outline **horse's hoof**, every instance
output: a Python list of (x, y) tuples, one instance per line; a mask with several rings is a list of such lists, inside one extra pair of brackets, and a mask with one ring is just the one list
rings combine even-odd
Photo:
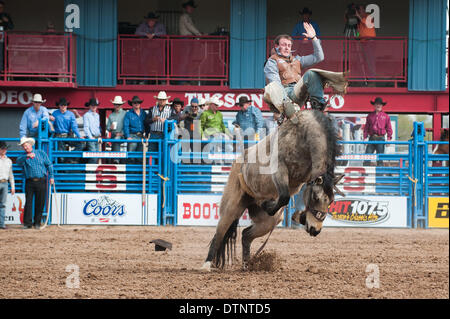
[(211, 262), (209, 261), (207, 262), (205, 262), (201, 268), (202, 271), (206, 272), (210, 272), (211, 270)]

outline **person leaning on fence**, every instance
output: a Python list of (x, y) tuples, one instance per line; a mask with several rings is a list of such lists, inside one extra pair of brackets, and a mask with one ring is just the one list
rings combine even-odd
[(8, 180), (11, 186), (11, 195), (15, 195), (15, 182), (12, 167), (12, 161), (6, 155), (8, 146), (4, 141), (0, 141), (0, 229), (6, 229), (5, 222), (6, 207), (6, 203), (8, 191)]
[[(160, 91), (157, 96), (153, 96), (157, 100), (157, 104), (150, 109), (145, 119), (144, 124), (146, 136), (148, 136), (152, 139), (163, 139), (164, 135), (164, 122), (169, 119), (173, 119), (175, 115), (173, 109), (168, 102), (170, 96), (167, 96), (166, 91)], [(153, 152), (158, 151), (158, 143), (149, 143), (149, 151)]]
[(135, 32), (136, 35), (144, 36), (148, 38), (148, 39), (152, 39), (155, 37), (161, 36), (165, 36), (167, 34), (166, 29), (166, 28), (163, 23), (158, 22), (159, 16), (158, 16), (153, 12), (149, 12), (147, 16), (145, 17), (144, 17), (146, 21), (140, 24), (137, 28)]
[[(389, 115), (382, 111), (383, 106), (387, 104), (387, 102), (383, 101), (381, 97), (376, 97), (375, 101), (370, 101), (371, 104), (374, 105), (375, 110), (368, 115), (366, 119), (366, 123), (364, 129), (364, 141), (367, 137), (369, 141), (385, 141), (385, 135), (387, 135), (387, 140), (391, 140), (393, 132), (392, 129)], [(383, 154), (385, 150), (385, 143), (381, 143), (377, 144), (368, 144), (366, 148), (366, 153), (371, 154), (375, 152), (375, 150), (377, 154)], [(382, 165), (383, 161), (378, 160), (376, 165)], [(369, 165), (370, 161), (364, 161), (363, 165)]]
[[(26, 180), (25, 185), (25, 208), (23, 221), (24, 223), (24, 229), (29, 229), (33, 226), (38, 230), (40, 227), (46, 196), (46, 176), (48, 172), (50, 185), (54, 183), (54, 177), (53, 166), (46, 153), (41, 150), (32, 150), (35, 143), (34, 138), (22, 137), (19, 144), (25, 152), (25, 154), (18, 157), (16, 163), (23, 168), (23, 174)], [(32, 217), (33, 197), (35, 201), (35, 206), (34, 223)]]
[[(139, 140), (139, 142), (131, 142), (127, 143), (127, 152), (141, 152), (143, 149), (142, 141), (144, 137), (145, 132), (144, 127), (144, 121), (146, 117), (147, 113), (141, 108), (142, 100), (137, 96), (133, 96), (132, 100), (128, 100), (128, 104), (133, 108), (127, 112), (124, 118), (123, 124), (123, 128), (124, 138), (128, 140)], [(128, 163), (132, 164), (134, 163), (138, 164), (143, 162), (141, 159), (134, 158), (130, 158)]]
[[(111, 134), (111, 139), (124, 139), (124, 131), (123, 133), (124, 119), (127, 112), (123, 110), (122, 105), (126, 102), (123, 101), (121, 96), (115, 96), (114, 100), (111, 101), (114, 107), (113, 111), (110, 115), (107, 120), (106, 128)], [(121, 144), (122, 143), (114, 142), (112, 144), (112, 152), (120, 152)], [(119, 164), (119, 160), (114, 159), (112, 163)]]
[[(97, 139), (97, 141), (90, 141), (86, 142), (87, 150), (89, 152), (99, 152), (99, 145), (102, 141), (101, 136), (100, 117), (99, 119), (98, 108), (99, 104), (98, 99), (92, 98), (87, 102), (85, 104), (86, 107), (89, 107), (89, 111), (83, 115), (84, 131), (87, 139)], [(97, 160), (94, 158), (89, 158), (87, 163), (97, 163)]]
[[(260, 110), (256, 107), (251, 105), (252, 101), (245, 96), (241, 96), (236, 104), (240, 107), (240, 110), (237, 112), (235, 121), (233, 123), (234, 126), (240, 129), (240, 133), (244, 136), (250, 137), (256, 140), (262, 139), (265, 135), (265, 124), (264, 119)], [(244, 147), (247, 148), (250, 144), (245, 144)]]
[[(66, 100), (63, 96), (59, 101), (56, 102), (56, 106), (60, 108), (55, 111), (50, 116), (50, 121), (53, 122), (54, 130), (54, 137), (59, 138), (81, 138), (80, 132), (78, 131), (78, 127), (74, 113), (67, 109), (70, 104), (70, 102)], [(73, 147), (75, 151), (82, 151), (82, 145), (80, 142), (72, 141), (58, 141), (58, 151), (67, 151), (66, 145), (69, 147)], [(76, 159), (67, 160), (63, 160), (62, 162), (71, 163), (79, 163)]]
[(20, 137), (38, 137), (39, 123), (42, 118), (49, 120), (49, 111), (45, 106), (41, 105), (47, 101), (43, 99), (41, 94), (34, 94), (32, 102), (33, 104), (31, 107), (27, 108), (23, 115), (20, 123), (19, 134)]

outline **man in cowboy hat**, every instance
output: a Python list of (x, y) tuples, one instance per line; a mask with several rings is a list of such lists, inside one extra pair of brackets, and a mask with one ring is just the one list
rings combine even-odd
[(41, 94), (34, 94), (32, 102), (34, 104), (26, 110), (23, 115), (20, 124), (20, 136), (21, 138), (26, 136), (31, 137), (38, 137), (38, 128), (40, 119), (45, 119), (49, 120), (49, 113), (47, 108), (42, 105), (47, 100), (43, 100)]
[[(55, 133), (53, 137), (60, 138), (81, 138), (80, 134), (74, 113), (67, 109), (70, 104), (70, 102), (66, 100), (66, 98), (62, 97), (56, 102), (56, 106), (60, 108), (52, 113), (54, 114), (49, 117), (53, 124)], [(66, 151), (66, 144), (70, 147), (74, 147), (76, 151), (82, 151), (82, 146), (80, 142), (70, 141), (65, 142), (60, 140), (58, 143), (58, 151)], [(77, 163), (76, 159), (64, 161), (67, 162)]]
[[(137, 96), (133, 96), (132, 100), (128, 100), (128, 104), (133, 108), (127, 112), (124, 118), (123, 127), (124, 138), (130, 140), (142, 140), (144, 137), (144, 122), (147, 113), (141, 107), (142, 100)], [(142, 142), (127, 143), (127, 152), (138, 152), (142, 151)], [(142, 160), (137, 158), (130, 158), (128, 163), (133, 164), (133, 163), (137, 164), (142, 163)]]
[(182, 5), (184, 12), (180, 17), (179, 20), (179, 29), (180, 35), (195, 35), (199, 36), (203, 34), (197, 29), (192, 20), (191, 15), (197, 7), (194, 2), (195, 1), (191, 0), (182, 4)]
[[(101, 133), (100, 120), (98, 112), (97, 112), (99, 104), (98, 100), (96, 98), (92, 98), (87, 102), (85, 104), (86, 107), (89, 107), (89, 111), (83, 115), (84, 131), (87, 139), (97, 139), (97, 141), (92, 141), (86, 142), (87, 150), (89, 152), (99, 152), (99, 145), (101, 142)], [(95, 163), (98, 161), (94, 158), (89, 158), (87, 163)]]
[(153, 39), (154, 37), (163, 36), (167, 34), (166, 32), (166, 28), (163, 23), (158, 22), (159, 16), (158, 16), (153, 12), (149, 12), (147, 16), (145, 17), (146, 21), (140, 24), (136, 30), (135, 33), (137, 35), (144, 36), (148, 38), (149, 39)]
[[(165, 91), (160, 91), (157, 96), (154, 96), (157, 101), (156, 105), (151, 108), (150, 109), (145, 119), (144, 124), (146, 136), (148, 136), (152, 139), (163, 139), (164, 125), (165, 121), (174, 117), (174, 111), (168, 102), (169, 96), (168, 97)], [(158, 151), (158, 143), (149, 143), (149, 151)]]
[[(262, 138), (265, 134), (265, 124), (264, 119), (260, 110), (256, 107), (251, 105), (252, 101), (245, 96), (241, 96), (236, 104), (240, 107), (240, 110), (237, 112), (235, 121), (232, 124), (241, 129), (244, 136), (252, 137), (256, 137), (255, 134), (256, 132)], [(247, 143), (244, 147), (248, 147)]]
[(12, 162), (6, 155), (8, 146), (4, 141), (0, 141), (0, 229), (6, 229), (5, 222), (5, 212), (6, 204), (8, 189), (8, 180), (11, 186), (11, 195), (15, 195), (15, 182), (12, 167)]
[[(383, 106), (387, 104), (387, 102), (383, 101), (381, 97), (376, 97), (374, 101), (369, 101), (374, 107), (374, 111), (369, 114), (366, 119), (366, 123), (364, 127), (364, 141), (367, 137), (369, 141), (385, 141), (385, 135), (387, 135), (387, 139), (391, 141), (393, 132), (392, 129), (389, 115), (382, 111)], [(366, 148), (366, 153), (371, 154), (375, 152), (375, 150), (378, 155), (384, 153), (385, 149), (385, 143), (379, 144), (368, 144)], [(376, 165), (382, 165), (382, 161), (378, 160)], [(371, 162), (367, 161), (364, 161), (363, 165), (367, 165)]]
[(292, 32), (292, 37), (304, 37), (303, 40), (309, 40), (309, 38), (304, 36), (305, 33), (306, 35), (306, 30), (304, 26), (304, 22), (311, 24), (311, 25), (314, 29), (316, 33), (316, 36), (320, 36), (320, 30), (318, 25), (315, 21), (311, 21), (310, 17), (311, 19), (312, 12), (309, 8), (305, 7), (302, 11), (299, 11), (300, 16), (301, 14), (301, 19), (299, 23), (297, 23)]
[(183, 111), (184, 102), (177, 97), (178, 98), (173, 99), (170, 103), (172, 107), (173, 111), (172, 116), (168, 119), (175, 120), (176, 120), (177, 124), (178, 124), (186, 118), (186, 115)]
[[(48, 172), (50, 185), (54, 183), (54, 179), (53, 166), (46, 153), (41, 150), (33, 150), (35, 139), (28, 137), (22, 137), (19, 144), (25, 152), (25, 154), (18, 157), (16, 163), (23, 168), (23, 174), (26, 180), (25, 187), (25, 198), (24, 225), (23, 229), (29, 229), (34, 225), (35, 229), (40, 229), (41, 219), (46, 197), (46, 176)], [(35, 206), (34, 223), (32, 217), (33, 197), (35, 201)]]
[[(114, 100), (110, 100), (114, 107), (113, 111), (108, 118), (106, 128), (111, 134), (111, 139), (124, 139), (123, 127), (125, 115), (126, 115), (126, 111), (123, 110), (122, 106), (126, 101), (123, 101), (121, 96), (115, 96)], [(120, 152), (121, 143), (112, 142), (112, 152)], [(118, 164), (119, 162), (118, 160), (114, 160), (114, 163)]]

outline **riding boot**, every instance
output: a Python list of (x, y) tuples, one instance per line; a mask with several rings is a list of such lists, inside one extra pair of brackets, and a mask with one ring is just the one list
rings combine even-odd
[(314, 97), (310, 97), (310, 101), (311, 107), (312, 109), (321, 111), (322, 113), (325, 109), (327, 104), (325, 103), (327, 102), (321, 102), (318, 98)]

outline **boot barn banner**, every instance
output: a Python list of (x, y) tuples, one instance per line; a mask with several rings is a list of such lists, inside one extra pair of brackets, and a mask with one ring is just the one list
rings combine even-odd
[(151, 194), (145, 195), (145, 205), (143, 205), (142, 194), (116, 194), (112, 193), (108, 194), (82, 193), (60, 193), (52, 196), (52, 203), (51, 207), (52, 217), (51, 224), (93, 225), (157, 225), (157, 214), (158, 198), (156, 194)]
[(23, 218), (25, 203), (25, 193), (17, 193), (14, 195), (8, 194), (6, 198), (5, 217), (5, 224), (14, 225), (18, 225), (23, 224)]

